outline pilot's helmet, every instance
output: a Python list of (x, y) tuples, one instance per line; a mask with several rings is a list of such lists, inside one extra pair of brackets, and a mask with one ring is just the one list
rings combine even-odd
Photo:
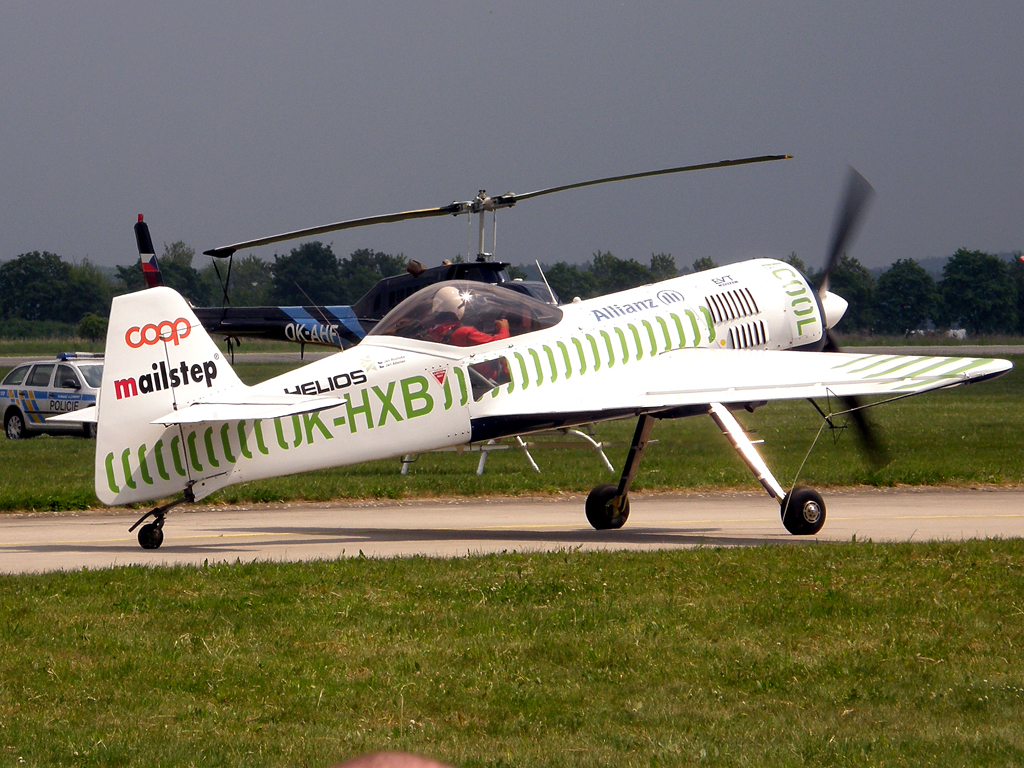
[(432, 312), (436, 314), (444, 312), (452, 312), (460, 321), (465, 312), (471, 294), (462, 292), (457, 287), (449, 285), (441, 288), (435, 293), (432, 303)]

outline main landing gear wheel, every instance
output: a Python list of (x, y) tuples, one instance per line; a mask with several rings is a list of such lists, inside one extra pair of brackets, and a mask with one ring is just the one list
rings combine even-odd
[(160, 521), (147, 524), (141, 527), (138, 534), (138, 540), (143, 549), (155, 549), (159, 548), (163, 541), (164, 535), (162, 529), (163, 519), (158, 520)]
[(598, 530), (606, 530), (622, 528), (629, 516), (629, 501), (627, 496), (618, 497), (618, 485), (609, 484), (595, 487), (588, 496), (585, 507), (586, 516), (591, 525)]
[(825, 505), (821, 496), (817, 491), (806, 487), (796, 487), (786, 495), (781, 507), (782, 521), (787, 530), (794, 535), (812, 535), (818, 533), (824, 525), (826, 514)]

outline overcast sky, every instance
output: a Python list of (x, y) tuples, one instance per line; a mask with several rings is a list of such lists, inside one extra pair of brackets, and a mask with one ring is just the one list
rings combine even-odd
[[(869, 216), (850, 254), (869, 266), (950, 254), (959, 247), (996, 252), (1024, 249), (1024, 2), (861, 2), (553, 3), (549, 2), (401, 3), (197, 3), (114, 0), (83, 3), (7, 2), (0, 5), (0, 261), (34, 249), (113, 266), (137, 259), (131, 225), (144, 212), (157, 246), (181, 239), (199, 251), (233, 242), (344, 219), (468, 200), (482, 187), (491, 193), (521, 192), (603, 176), (761, 154), (791, 153), (792, 161), (613, 184), (531, 200), (498, 215), (497, 256), (513, 262), (587, 261), (597, 249), (646, 262), (654, 252), (670, 252), (680, 267), (706, 255), (721, 263), (752, 256), (797, 254), (812, 266), (821, 264), (847, 165), (858, 168), (878, 190)], [(468, 249), (467, 220), (447, 218), (387, 225), (323, 236), (341, 257), (362, 246), (405, 255), (431, 265)], [(285, 244), (253, 251), (267, 259), (293, 246)]]

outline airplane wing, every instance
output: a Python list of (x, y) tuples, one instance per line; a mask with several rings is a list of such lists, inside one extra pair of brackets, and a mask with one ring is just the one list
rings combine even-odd
[(754, 399), (773, 400), (834, 396), (915, 394), (992, 378), (1012, 369), (1012, 364), (1004, 360), (980, 358), (881, 355), (846, 353), (760, 351), (700, 350), (703, 354), (689, 361), (699, 369), (701, 382), (695, 387), (664, 386), (662, 382), (652, 382), (646, 394), (651, 398), (682, 398), (688, 402), (730, 402)]
[(663, 353), (643, 368), (628, 365), (611, 367), (591, 382), (582, 374), (577, 387), (546, 387), (547, 379), (519, 376), (519, 355), (509, 359), (513, 390), (522, 390), (509, 397), (483, 395), (474, 411), (474, 417), (494, 418), (574, 412), (653, 411), (713, 403), (727, 404), (834, 396), (872, 396), (914, 394), (992, 378), (1012, 369), (1012, 363), (1000, 359), (780, 351), (723, 350), (692, 348)]
[(345, 404), (345, 399), (336, 397), (289, 395), (254, 395), (243, 389), (235, 392), (227, 390), (218, 395), (217, 399), (198, 402), (154, 419), (149, 423), (163, 425), (220, 422), (279, 418), (324, 410)]

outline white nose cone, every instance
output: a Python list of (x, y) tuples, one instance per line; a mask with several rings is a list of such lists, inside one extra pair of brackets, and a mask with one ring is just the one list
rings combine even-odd
[(821, 302), (825, 317), (825, 323), (827, 328), (831, 329), (839, 322), (845, 313), (848, 307), (848, 302), (840, 296), (827, 290), (821, 298)]

